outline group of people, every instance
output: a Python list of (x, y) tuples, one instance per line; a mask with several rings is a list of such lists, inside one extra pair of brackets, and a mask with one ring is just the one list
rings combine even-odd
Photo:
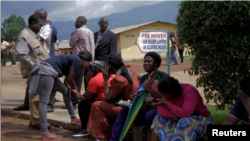
[[(101, 29), (94, 34), (86, 27), (87, 19), (83, 16), (78, 16), (75, 23), (76, 31), (72, 32), (69, 44), (74, 50), (72, 55), (65, 54), (65, 55), (54, 56), (49, 53), (45, 45), (47, 40), (42, 30), (46, 26), (47, 14), (46, 10), (40, 9), (30, 16), (28, 20), (29, 25), (19, 34), (18, 41), (16, 47), (16, 55), (20, 62), (20, 67), (23, 78), (27, 78), (27, 86), (25, 99), (29, 106), (24, 105), (18, 106), (19, 110), (30, 109), (30, 128), (41, 129), (41, 140), (57, 140), (62, 137), (49, 133), (50, 126), (47, 122), (47, 112), (54, 110), (53, 106), (49, 108), (50, 103), (54, 104), (56, 91), (62, 93), (65, 106), (70, 116), (72, 125), (81, 124), (81, 131), (71, 137), (74, 138), (83, 138), (92, 136), (97, 141), (118, 141), (122, 132), (128, 113), (129, 107), (123, 104), (117, 104), (121, 100), (133, 100), (140, 85), (149, 93), (144, 101), (134, 122), (140, 125), (145, 125), (151, 130), (151, 141), (170, 141), (175, 139), (190, 140), (194, 140), (206, 134), (208, 125), (213, 125), (213, 119), (211, 113), (204, 104), (201, 96), (196, 88), (189, 84), (179, 83), (179, 81), (158, 69), (161, 65), (162, 60), (159, 54), (155, 52), (149, 52), (145, 54), (143, 66), (146, 74), (142, 76), (138, 73), (129, 65), (124, 64), (122, 57), (117, 52), (117, 42), (116, 35), (108, 29), (108, 19), (103, 16), (98, 23)], [(250, 112), (249, 84), (249, 76), (239, 84), (239, 98), (230, 114), (224, 122), (224, 124), (234, 124), (239, 120), (243, 119), (248, 124)], [(84, 81), (85, 87), (85, 93), (81, 95), (81, 89), (82, 81)], [(80, 118), (78, 118), (74, 110), (78, 106), (78, 113)], [(64, 83), (58, 78), (65, 76)], [(175, 36), (171, 32), (172, 42)], [(236, 110), (243, 107), (245, 107), (245, 110)]]
[(1, 60), (3, 60), (2, 66), (5, 66), (6, 65), (7, 51), (9, 52), (9, 56), (11, 63), (10, 67), (11, 66), (15, 66), (16, 65), (15, 52), (15, 43), (11, 37), (9, 40), (9, 42), (5, 41), (3, 37), (1, 37)]

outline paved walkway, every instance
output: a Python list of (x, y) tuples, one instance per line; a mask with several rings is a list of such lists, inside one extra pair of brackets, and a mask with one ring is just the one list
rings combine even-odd
[[(23, 102), (25, 91), (26, 85), (26, 79), (22, 79), (21, 77), (20, 70), (20, 66), (16, 66), (10, 67), (11, 66), (6, 66), (1, 68), (1, 112), (2, 114), (6, 114), (11, 116), (15, 116), (19, 114), (19, 118), (29, 119), (29, 111), (14, 111), (13, 108), (18, 106), (22, 104)], [(53, 124), (51, 125), (56, 126), (68, 129), (80, 129), (80, 125), (74, 126), (70, 124), (70, 117), (66, 109), (61, 109), (60, 106), (65, 104), (62, 102), (56, 102), (55, 105), (55, 111), (47, 114), (48, 118), (48, 123)], [(174, 71), (169, 74), (179, 80), (180, 83), (188, 83), (193, 85), (194, 86), (196, 85), (196, 81), (197, 77), (193, 77), (189, 76), (187, 72), (185, 74), (183, 70), (179, 70), (181, 71)], [(184, 66), (180, 65), (171, 66), (171, 70), (177, 70), (181, 67), (190, 66), (190, 64), (186, 63), (183, 65)], [(62, 95), (58, 92), (56, 96), (56, 98), (57, 98), (63, 101), (63, 99)], [(137, 64), (132, 64), (132, 66), (135, 70), (136, 72), (138, 66), (142, 66), (141, 64), (137, 66), (135, 65)], [(199, 91), (203, 97), (202, 90), (203, 89), (199, 88)], [(163, 70), (167, 70), (164, 66), (159, 69)], [(78, 117), (78, 112), (76, 109), (75, 111)], [(83, 91), (84, 85), (82, 88), (82, 94), (84, 91), (84, 89)], [(137, 72), (142, 72), (141, 74), (144, 74), (141, 70)], [(205, 98), (203, 98), (203, 99), (205, 103)], [(208, 104), (212, 104), (214, 103), (210, 103)]]

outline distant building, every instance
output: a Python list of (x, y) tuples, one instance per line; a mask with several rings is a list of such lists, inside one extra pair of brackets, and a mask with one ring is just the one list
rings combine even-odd
[[(176, 24), (166, 22), (162, 21), (151, 21), (153, 22), (148, 22), (140, 24), (123, 27), (121, 27), (114, 29), (110, 30), (113, 32), (117, 35), (117, 52), (121, 54), (124, 61), (137, 60), (143, 59), (145, 53), (141, 53), (140, 49), (139, 48), (135, 43), (138, 37), (140, 32), (143, 30), (165, 30), (172, 31), (176, 32)], [(69, 46), (69, 40), (65, 40), (60, 43), (59, 47), (62, 52), (62, 54), (66, 54), (65, 53), (69, 54), (74, 50), (70, 47)], [(166, 57), (166, 53), (160, 53), (161, 57)], [(66, 45), (61, 45), (62, 43)]]
[(69, 46), (69, 40), (64, 40), (60, 42), (59, 45), (59, 49), (60, 49), (62, 54), (73, 54), (73, 48)]
[[(176, 32), (176, 24), (166, 22), (162, 21), (151, 21), (153, 22), (148, 22), (140, 24), (123, 27), (118, 28), (110, 30), (113, 32), (117, 35), (118, 53), (121, 53), (122, 57), (125, 61), (133, 60), (134, 59), (136, 60), (143, 59), (145, 53), (141, 53), (140, 49), (139, 48), (135, 43), (138, 37), (140, 32), (143, 30), (165, 30), (172, 31)], [(161, 57), (166, 57), (166, 53), (160, 53)]]

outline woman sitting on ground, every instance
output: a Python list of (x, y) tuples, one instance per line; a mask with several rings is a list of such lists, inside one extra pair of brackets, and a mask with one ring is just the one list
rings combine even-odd
[(172, 77), (166, 76), (160, 80), (157, 87), (159, 91), (163, 97), (162, 99), (157, 99), (158, 102), (151, 103), (153, 106), (157, 106), (157, 114), (153, 122), (151, 127), (152, 131), (151, 140), (154, 141), (160, 140), (163, 141), (170, 141), (174, 140), (179, 139), (187, 141), (195, 141), (196, 137), (200, 137), (205, 134), (206, 134), (208, 125), (213, 125), (213, 121), (212, 116), (207, 108), (204, 104), (201, 96), (196, 88), (189, 84), (180, 84), (176, 79)]
[[(162, 98), (161, 94), (157, 92), (157, 85), (160, 79), (164, 77), (164, 76), (168, 76), (168, 74), (159, 70), (158, 69), (161, 64), (161, 59), (160, 55), (154, 52), (148, 52), (144, 57), (144, 61), (143, 65), (144, 69), (147, 74), (143, 75), (140, 80), (140, 84), (144, 85), (143, 86), (149, 93), (144, 102), (141, 109), (138, 114), (134, 122), (140, 125), (141, 124), (145, 124), (150, 129), (153, 120), (157, 113), (157, 108), (154, 108), (151, 104), (152, 102), (158, 98)], [(127, 115), (129, 110), (127, 107), (122, 107), (124, 108), (119, 111), (119, 114), (114, 124), (112, 131), (112, 136), (110, 140), (111, 141), (118, 141), (120, 137), (122, 130), (126, 120)], [(150, 75), (153, 71), (154, 72), (152, 76), (150, 81), (147, 80)]]
[(238, 91), (238, 96), (239, 96), (229, 114), (226, 118), (223, 123), (223, 125), (232, 125), (237, 124), (237, 123), (240, 119), (244, 125), (248, 124), (249, 126), (250, 122), (250, 77), (248, 77), (250, 76), (246, 77), (240, 81)]
[[(47, 106), (49, 101), (49, 97), (52, 90), (57, 91), (63, 94), (64, 102), (68, 110), (69, 114), (71, 118), (71, 124), (76, 125), (80, 120), (75, 114), (71, 100), (71, 96), (70, 91), (74, 92), (74, 97), (80, 99), (84, 97), (79, 93), (78, 94), (77, 88), (75, 84), (74, 79), (77, 69), (81, 68), (83, 70), (87, 68), (89, 63), (92, 59), (92, 55), (87, 51), (81, 51), (78, 56), (76, 55), (63, 55), (51, 57), (45, 60), (39, 64), (35, 64), (30, 73), (29, 80), (29, 93), (34, 95), (39, 94), (39, 105), (38, 109), (39, 113), (41, 128), (41, 135), (42, 140), (57, 140), (61, 138), (60, 136), (53, 135), (48, 132), (47, 125)], [(63, 76), (64, 74), (66, 77), (63, 84), (58, 78)]]
[[(103, 71), (105, 67), (105, 63), (101, 61), (93, 61), (89, 63), (87, 74), (88, 82), (88, 84), (87, 89), (84, 95), (85, 99), (79, 102), (78, 109), (79, 115), (81, 120), (81, 124), (82, 126), (81, 131), (77, 134), (73, 135), (72, 138), (80, 138), (89, 137), (89, 135), (87, 131), (86, 130), (87, 125), (91, 107), (94, 102), (97, 101), (105, 101), (104, 88), (103, 82), (104, 82), (102, 71)], [(109, 88), (110, 86), (110, 81), (115, 77), (112, 74), (109, 80)]]
[[(103, 81), (104, 87), (105, 101), (100, 101), (94, 102), (91, 108), (90, 114), (87, 127), (87, 132), (93, 137), (97, 139), (95, 140), (102, 140), (109, 139), (111, 136), (112, 126), (118, 114), (121, 107), (115, 105), (120, 99), (132, 101), (136, 93), (139, 86), (139, 83), (138, 78), (139, 74), (134, 71), (130, 66), (125, 66), (121, 57), (119, 54), (110, 54), (107, 59), (106, 66), (103, 73), (104, 83)], [(111, 82), (110, 83), (111, 86), (109, 90), (108, 83), (108, 81), (111, 74), (115, 74), (115, 76)]]

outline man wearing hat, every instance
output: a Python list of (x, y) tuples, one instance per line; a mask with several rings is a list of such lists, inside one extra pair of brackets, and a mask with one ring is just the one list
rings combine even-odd
[(2, 66), (5, 66), (6, 64), (6, 49), (8, 48), (9, 44), (8, 42), (4, 41), (4, 39), (5, 38), (1, 37), (1, 60), (3, 60), (3, 62)]

